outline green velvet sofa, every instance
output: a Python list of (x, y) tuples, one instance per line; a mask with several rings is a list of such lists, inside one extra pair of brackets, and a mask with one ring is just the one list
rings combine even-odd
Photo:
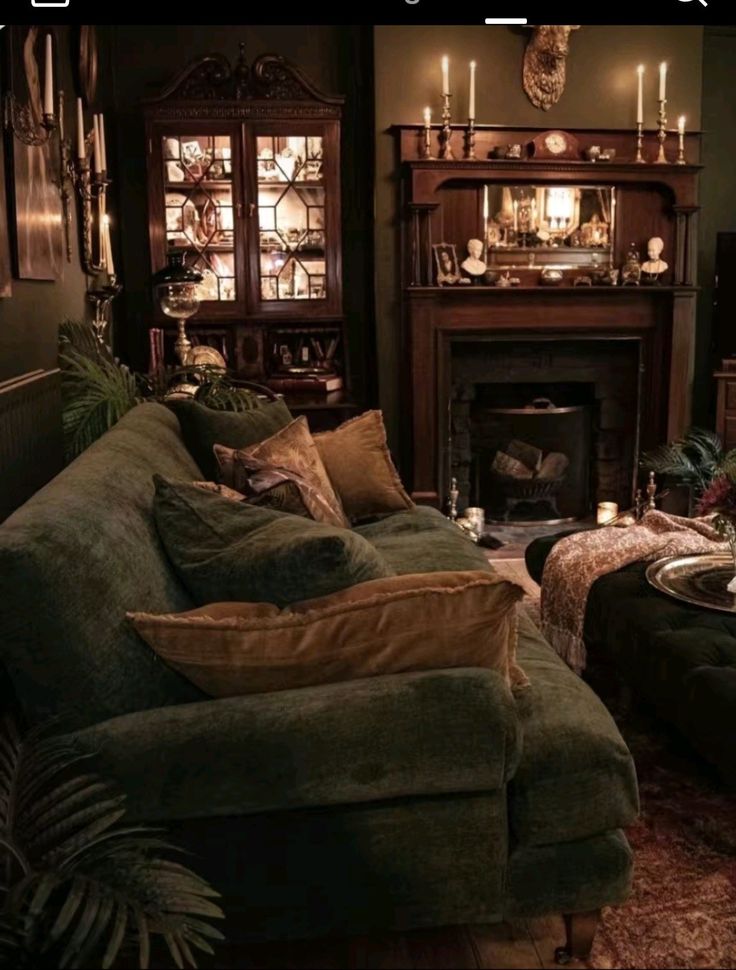
[[(202, 475), (181, 440), (177, 418), (162, 405), (141, 404), (0, 527), (0, 656), (30, 721), (60, 713), (82, 749), (95, 753), (98, 769), (119, 781), (128, 794), (131, 818), (165, 823), (178, 840), (198, 855), (193, 864), (224, 893), (230, 937), (289, 938), (474, 922), (551, 913), (569, 914), (569, 945), (581, 953), (587, 948), (596, 910), (623, 902), (629, 891), (633, 859), (622, 830), (638, 811), (636, 776), (629, 752), (608, 712), (586, 685), (566, 668), (527, 619), (522, 618), (519, 657), (533, 684), (514, 698), (496, 672), (484, 669), (454, 669), (397, 675), (240, 698), (211, 700), (158, 660), (125, 620), (125, 611), (176, 612), (193, 606), (166, 560), (152, 521), (153, 473), (189, 481)], [(484, 555), (436, 511), (420, 507), (359, 528), (399, 573), (488, 567)]]

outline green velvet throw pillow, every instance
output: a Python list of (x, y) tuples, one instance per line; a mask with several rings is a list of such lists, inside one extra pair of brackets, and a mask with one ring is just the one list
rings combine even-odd
[(233, 501), (189, 483), (168, 480), (157, 475), (155, 481), (154, 517), (161, 540), (180, 579), (198, 605), (227, 601), (272, 603), (282, 608), (292, 603), (326, 595), (359, 583), (395, 575), (377, 550), (365, 539), (351, 530), (325, 524), (287, 513)]
[(251, 410), (238, 412), (214, 410), (191, 400), (173, 400), (168, 404), (178, 417), (185, 445), (197, 463), (206, 479), (213, 481), (216, 477), (218, 468), (213, 451), (214, 444), (220, 444), (232, 448), (239, 449), (254, 445), (268, 438), (291, 422), (293, 418), (282, 398)]

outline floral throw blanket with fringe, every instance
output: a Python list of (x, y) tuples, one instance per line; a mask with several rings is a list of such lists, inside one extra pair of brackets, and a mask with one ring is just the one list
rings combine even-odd
[(586, 654), (583, 639), (583, 625), (589, 590), (597, 578), (637, 561), (650, 561), (669, 556), (702, 553), (722, 553), (729, 549), (708, 518), (688, 519), (654, 510), (646, 513), (638, 524), (627, 528), (608, 527), (580, 532), (560, 540), (549, 553), (542, 576), (541, 603), (542, 632), (559, 655), (579, 674), (586, 668)]

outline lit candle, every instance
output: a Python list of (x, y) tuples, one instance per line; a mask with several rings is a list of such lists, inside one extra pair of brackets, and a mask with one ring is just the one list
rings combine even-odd
[(115, 275), (115, 269), (113, 259), (111, 243), (110, 221), (109, 216), (105, 215), (103, 223), (104, 227), (104, 235), (105, 261), (109, 275)]
[(423, 113), (424, 125), (428, 129), (431, 125), (431, 110), (428, 106), (423, 109)]
[(678, 120), (678, 131), (681, 136), (685, 134), (685, 123), (686, 121), (685, 116), (680, 116)]
[(513, 200), (513, 225), (514, 231), (518, 231), (518, 200)]
[(485, 222), (488, 219), (489, 211), (488, 186), (484, 184), (483, 199), (483, 218)]
[(46, 34), (45, 49), (45, 63), (44, 92), (43, 111), (44, 115), (53, 116), (54, 112), (53, 79), (53, 60), (52, 37), (50, 33)]
[(659, 69), (659, 100), (662, 101), (666, 100), (666, 86), (667, 66), (667, 62), (661, 62)]
[(99, 122), (97, 114), (93, 115), (93, 147), (94, 169), (95, 174), (101, 174), (101, 158), (100, 139)]
[(86, 153), (85, 141), (84, 120), (82, 102), (82, 98), (77, 98), (77, 156), (79, 160), (84, 160)]
[(469, 119), (474, 120), (475, 118), (475, 84), (476, 62), (472, 60), (469, 65), (470, 69), (469, 105), (468, 112)]
[(446, 55), (441, 58), (442, 76), (442, 95), (450, 95), (449, 82), (449, 57)]
[(637, 124), (643, 124), (643, 85), (644, 65), (637, 66), (638, 84), (637, 115)]
[(107, 172), (106, 147), (105, 129), (104, 120), (104, 116), (101, 112), (98, 117), (98, 123), (100, 138), (100, 146), (101, 166), (102, 172)]
[(614, 502), (599, 502), (597, 508), (596, 520), (598, 525), (609, 525), (617, 519), (618, 515), (618, 505)]

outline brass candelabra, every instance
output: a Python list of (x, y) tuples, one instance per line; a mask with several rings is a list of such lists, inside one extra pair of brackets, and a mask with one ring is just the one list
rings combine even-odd
[(644, 163), (645, 161), (642, 154), (643, 140), (643, 123), (637, 121), (636, 154), (634, 161), (637, 163)]
[(658, 131), (657, 136), (659, 143), (659, 149), (656, 161), (657, 164), (663, 164), (667, 163), (664, 147), (667, 135), (666, 132), (666, 99), (659, 99), (658, 104)]
[(681, 165), (687, 164), (685, 153), (685, 132), (683, 128), (679, 128), (678, 133), (678, 152), (676, 160), (676, 164)]
[(430, 160), (433, 158), (431, 148), (431, 132), (432, 134), (431, 123), (425, 123), (423, 129), (423, 143), (422, 158), (426, 160)]
[(30, 101), (21, 104), (11, 90), (5, 94), (4, 119), (5, 128), (23, 143), (29, 146), (40, 146), (48, 143), (57, 126), (57, 119), (55, 115), (44, 113), (40, 121), (34, 114)]
[(443, 124), (441, 136), (441, 144), (439, 158), (445, 160), (454, 160), (454, 156), (451, 144), (451, 112), (450, 105), (451, 95), (444, 92), (442, 96), (443, 100), (442, 117)]
[(473, 118), (469, 118), (466, 133), (466, 152), (465, 157), (469, 160), (475, 160), (476, 156), (475, 151), (475, 123)]

